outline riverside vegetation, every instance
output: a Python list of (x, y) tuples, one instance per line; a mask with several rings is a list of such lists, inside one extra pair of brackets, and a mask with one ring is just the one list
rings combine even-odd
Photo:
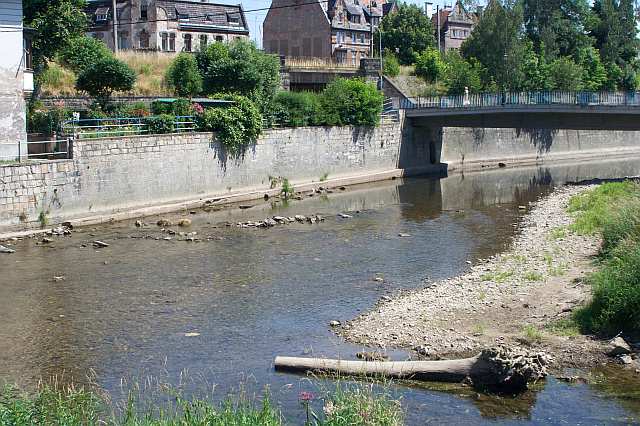
[[(35, 392), (29, 393), (7, 386), (0, 390), (0, 425), (76, 426), (99, 424), (114, 426), (168, 426), (172, 425), (193, 426), (199, 425), (242, 426), (279, 426), (287, 424), (283, 414), (271, 401), (268, 390), (260, 397), (250, 397), (243, 392), (218, 404), (207, 398), (186, 398), (178, 390), (162, 385), (161, 393), (168, 402), (161, 405), (139, 401), (132, 391), (122, 406), (114, 405), (108, 396), (99, 392), (71, 386), (63, 387), (54, 385), (41, 385)], [(372, 383), (349, 384), (339, 381), (333, 391), (321, 390), (318, 396), (310, 392), (300, 392), (300, 408), (308, 426), (399, 426), (403, 424), (403, 411), (399, 401), (393, 398), (385, 388)]]

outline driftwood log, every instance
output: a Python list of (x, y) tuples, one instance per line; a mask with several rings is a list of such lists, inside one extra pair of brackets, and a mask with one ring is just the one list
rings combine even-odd
[(544, 378), (547, 374), (546, 367), (552, 359), (544, 353), (533, 353), (521, 348), (500, 347), (484, 350), (475, 357), (455, 360), (423, 361), (355, 361), (313, 358), (275, 357), (275, 369), (279, 371), (298, 372), (315, 372), (336, 373), (355, 376), (368, 376), (443, 382), (461, 382), (471, 380), (474, 385), (502, 391), (517, 391), (526, 389), (529, 383)]

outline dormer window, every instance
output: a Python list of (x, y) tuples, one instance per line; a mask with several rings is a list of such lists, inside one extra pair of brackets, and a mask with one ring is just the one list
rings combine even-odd
[(240, 18), (238, 14), (236, 13), (227, 13), (227, 20), (229, 24), (234, 25), (239, 25), (240, 23)]
[(105, 23), (107, 22), (109, 18), (110, 8), (106, 7), (100, 7), (96, 9), (95, 14), (95, 22), (98, 23)]
[(361, 22), (360, 17), (360, 15), (352, 15), (350, 21), (353, 23), (357, 23), (359, 24)]
[(206, 20), (211, 22), (214, 21), (215, 16), (212, 14), (207, 14), (206, 16)]
[(178, 19), (181, 20), (188, 20), (189, 18), (189, 14), (188, 10), (182, 7), (176, 7), (176, 14)]

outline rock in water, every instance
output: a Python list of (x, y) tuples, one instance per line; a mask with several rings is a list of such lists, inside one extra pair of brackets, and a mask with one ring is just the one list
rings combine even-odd
[(610, 341), (608, 344), (608, 352), (607, 350), (608, 355), (614, 357), (631, 353), (631, 347), (623, 338), (618, 336)]
[(97, 240), (93, 242), (94, 247), (99, 248), (104, 248), (109, 247), (109, 243), (108, 245), (107, 243)]
[(0, 245), (0, 253), (11, 254), (11, 253), (15, 253), (15, 250), (9, 248), (2, 245)]
[(474, 378), (474, 385), (484, 387), (499, 389), (501, 392), (510, 391), (518, 392), (527, 389), (528, 383), (535, 382), (547, 376), (547, 366), (551, 363), (552, 358), (544, 352), (533, 352), (522, 348), (516, 347), (499, 346), (492, 348), (483, 350), (479, 358), (482, 363), (490, 372), (490, 374), (481, 374)]
[(183, 227), (187, 227), (191, 226), (192, 222), (190, 219), (184, 218), (178, 222), (178, 226)]
[(341, 322), (336, 320), (332, 320), (334, 321), (330, 321), (329, 325), (332, 327), (339, 327), (341, 324)]

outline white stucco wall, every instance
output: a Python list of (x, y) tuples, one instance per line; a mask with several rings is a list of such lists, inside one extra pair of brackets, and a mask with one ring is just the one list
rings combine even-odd
[(18, 156), (18, 144), (26, 141), (26, 124), (25, 103), (23, 93), (24, 84), (23, 77), (23, 44), (22, 21), (22, 0), (1, 0), (0, 5), (0, 161), (13, 159)]

